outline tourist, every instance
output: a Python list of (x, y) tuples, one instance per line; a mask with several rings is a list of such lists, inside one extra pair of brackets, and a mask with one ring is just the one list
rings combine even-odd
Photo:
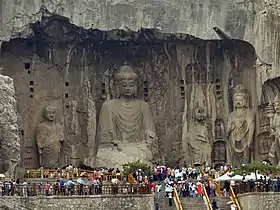
[(233, 203), (231, 205), (231, 210), (237, 210), (237, 206)]
[(218, 208), (217, 203), (215, 199), (214, 198), (211, 204), (212, 204), (212, 209), (214, 210), (218, 210)]
[(47, 182), (45, 186), (45, 195), (48, 196), (49, 196), (50, 186), (51, 185)]
[(172, 192), (170, 192), (168, 196), (169, 202), (169, 206), (172, 206), (172, 198), (173, 200)]
[(159, 204), (157, 202), (155, 205), (155, 209), (154, 207), (155, 210), (159, 210)]

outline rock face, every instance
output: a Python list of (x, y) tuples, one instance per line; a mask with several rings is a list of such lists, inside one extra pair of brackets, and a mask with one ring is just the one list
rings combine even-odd
[[(233, 108), (232, 88), (239, 84), (245, 85), (251, 98), (249, 106), (253, 111), (257, 110), (256, 83), (248, 83), (247, 78), (256, 78), (255, 62), (256, 58), (254, 48), (246, 42), (235, 40), (204, 40), (183, 34), (166, 34), (156, 30), (142, 29), (137, 32), (116, 30), (106, 32), (98, 30), (86, 30), (73, 25), (63, 18), (52, 16), (32, 25), (34, 36), (27, 39), (16, 39), (3, 43), (1, 64), (10, 68), (5, 73), (14, 78), (19, 99), (19, 113), (24, 122), (23, 165), (28, 168), (35, 168), (39, 166), (39, 157), (36, 134), (38, 126), (44, 121), (42, 113), (44, 107), (50, 104), (57, 108), (56, 122), (63, 128), (65, 135), (62, 148), (65, 163), (71, 163), (74, 157), (77, 163), (84, 163), (95, 165), (96, 161), (105, 166), (120, 166), (123, 162), (139, 159), (150, 163), (183, 164), (191, 164), (195, 162), (202, 162), (206, 164), (225, 163), (228, 150), (225, 132), (221, 130)], [(135, 73), (120, 75), (120, 70), (122, 65), (129, 65)], [(214, 163), (212, 150), (225, 152), (217, 156)], [(127, 98), (130, 93), (132, 98)], [(114, 78), (125, 78), (121, 80)]]
[(0, 125), (1, 133), (0, 137), (1, 139), (0, 148), (1, 152), (0, 161), (0, 173), (7, 173), (13, 175), (15, 171), (15, 168), (18, 164), (20, 160), (20, 139), (18, 125), (18, 119), (16, 105), (14, 84), (12, 79), (7, 76), (0, 75)]
[[(65, 1), (29, 0), (28, 4), (24, 1), (1, 1), (2, 10), (0, 34), (1, 40), (10, 41), (2, 43), (1, 65), (5, 66), (5, 73), (14, 79), (19, 101), (18, 110), (22, 120), (25, 134), (22, 145), (22, 165), (31, 168), (38, 167), (40, 160), (36, 143), (36, 128), (43, 121), (42, 112), (44, 105), (53, 104), (57, 109), (57, 123), (62, 125), (65, 135), (65, 139), (63, 147), (65, 163), (75, 162), (96, 165), (98, 150), (104, 146), (99, 138), (100, 112), (107, 103), (118, 98), (118, 89), (114, 79), (121, 65), (129, 64), (138, 76), (136, 99), (147, 103), (151, 110), (155, 126), (154, 136), (157, 143), (149, 149), (164, 159), (153, 158), (153, 161), (162, 161), (171, 164), (188, 164), (198, 161), (207, 164), (223, 164), (231, 161), (230, 149), (238, 147), (228, 141), (237, 137), (245, 141), (250, 140), (244, 149), (248, 158), (245, 162), (252, 160), (267, 160), (274, 155), (278, 163), (275, 151), (275, 132), (274, 99), (280, 92), (279, 80), (280, 72), (279, 30), (280, 6), (278, 1), (270, 0), (242, 1), (236, 0), (226, 1), (206, 0), (182, 2), (178, 0), (164, 1), (115, 0), (111, 1)], [(234, 88), (242, 84), (248, 91), (246, 108), (250, 116), (235, 117), (237, 112), (234, 103)], [(214, 26), (221, 28), (232, 38), (244, 39), (252, 44), (237, 40), (207, 40), (217, 36)], [(122, 159), (126, 156), (114, 156), (108, 146), (102, 153), (103, 157), (117, 157)], [(227, 123), (232, 115), (234, 125), (245, 125), (232, 130)], [(138, 150), (140, 146), (129, 147), (125, 150), (135, 153), (131, 148)], [(118, 123), (112, 120), (112, 127)], [(244, 161), (239, 157), (238, 164)], [(153, 30), (144, 28), (159, 28)], [(135, 123), (131, 118), (130, 123)], [(126, 148), (127, 144), (120, 147)]]

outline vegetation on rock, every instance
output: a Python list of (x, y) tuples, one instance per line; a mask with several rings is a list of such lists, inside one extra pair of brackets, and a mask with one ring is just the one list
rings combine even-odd
[(148, 164), (140, 162), (140, 160), (138, 160), (134, 162), (129, 162), (125, 164), (123, 164), (124, 174), (127, 175), (128, 175), (140, 169), (142, 171), (144, 175), (149, 176), (153, 174), (154, 173), (152, 169)]

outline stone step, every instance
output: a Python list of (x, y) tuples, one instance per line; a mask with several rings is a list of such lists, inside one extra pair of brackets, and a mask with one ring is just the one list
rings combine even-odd
[(219, 208), (219, 210), (229, 210), (230, 208), (230, 204), (228, 204), (226, 203), (230, 201), (230, 198), (228, 197), (222, 197), (218, 196), (220, 197), (210, 197), (211, 203), (213, 200), (214, 199), (215, 199)]

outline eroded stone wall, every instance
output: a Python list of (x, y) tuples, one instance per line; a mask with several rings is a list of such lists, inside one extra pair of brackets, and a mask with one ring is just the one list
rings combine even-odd
[(13, 79), (7, 76), (0, 75), (0, 134), (0, 173), (8, 173), (9, 175), (13, 175), (17, 166), (20, 161), (20, 143), (21, 135), (20, 131), (18, 127), (18, 121), (17, 102), (15, 96), (16, 93), (15, 90)]
[[(74, 160), (92, 165), (100, 143), (96, 137), (101, 106), (107, 101), (118, 98), (118, 93), (114, 78), (119, 71), (119, 67), (125, 64), (130, 65), (138, 76), (137, 99), (149, 104), (154, 120), (159, 152), (167, 164), (188, 164), (198, 161), (210, 163), (216, 158), (216, 162), (225, 163), (228, 155), (226, 139), (227, 121), (229, 114), (233, 109), (233, 91), (235, 86), (239, 84), (243, 85), (247, 91), (246, 107), (255, 113), (257, 109), (256, 84), (255, 80), (256, 76), (255, 65), (256, 55), (253, 47), (246, 42), (235, 40), (204, 40), (183, 34), (165, 34), (156, 30), (140, 30), (136, 32), (131, 31), (115, 30), (106, 32), (98, 30), (85, 30), (69, 23), (65, 18), (54, 16), (32, 25), (34, 35), (28, 39), (15, 39), (2, 45), (1, 65), (4, 67), (3, 71), (14, 79), (19, 102), (18, 108), (23, 124), (24, 137), (22, 157), (24, 167), (37, 168), (39, 161), (36, 134), (40, 123), (44, 122), (43, 109), (46, 105), (51, 105), (57, 108), (56, 122), (63, 127), (65, 135), (63, 141), (64, 163), (69, 163)], [(56, 137), (51, 139), (57, 141), (63, 140)]]
[(9, 209), (28, 210), (26, 209), (39, 210), (59, 209), (63, 210), (74, 209), (93, 210), (114, 210), (118, 209), (129, 210), (154, 210), (154, 197), (151, 195), (135, 195), (131, 196), (127, 195), (116, 195), (112, 196), (108, 195), (103, 195), (101, 196), (91, 196), (85, 197), (81, 196), (61, 197), (57, 197), (53, 196), (49, 197), (41, 196), (43, 197), (1, 197), (1, 208)]
[(265, 192), (257, 193), (259, 192), (256, 192), (252, 193), (247, 193), (240, 195), (236, 196), (238, 197), (238, 200), (242, 209), (251, 210), (261, 209), (268, 210), (272, 210), (279, 209), (280, 203), (280, 193), (270, 192)]

